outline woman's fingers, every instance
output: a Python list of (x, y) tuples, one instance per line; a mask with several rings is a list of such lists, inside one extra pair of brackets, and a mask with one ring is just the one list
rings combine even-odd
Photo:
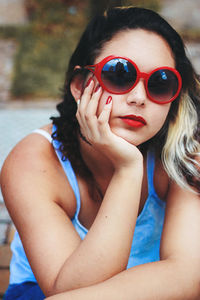
[(87, 124), (85, 120), (85, 112), (88, 104), (91, 98), (94, 87), (94, 81), (91, 76), (87, 83), (85, 87), (84, 91), (81, 97), (82, 98), (77, 101), (77, 109), (76, 116), (80, 126), (81, 130), (82, 132), (83, 130), (83, 134), (85, 134), (84, 132), (88, 129), (87, 126)]
[(99, 100), (102, 94), (102, 89), (100, 85), (99, 84), (95, 87), (94, 92), (91, 98), (91, 99), (88, 104), (86, 112), (86, 118), (89, 119), (92, 117), (97, 115), (97, 110), (99, 102)]
[(93, 136), (94, 135), (97, 139), (98, 134), (98, 130), (97, 111), (99, 103), (102, 93), (102, 88), (98, 85), (95, 89), (94, 93), (93, 94), (85, 112), (85, 119), (90, 130)]
[(78, 100), (77, 107), (77, 112), (76, 116), (79, 122), (82, 134), (84, 135), (87, 140), (93, 143), (93, 142), (97, 140), (99, 135), (98, 131), (97, 120), (97, 109), (99, 101), (100, 98), (102, 93), (102, 89), (99, 84), (95, 87), (93, 78), (90, 78), (85, 88), (81, 98), (79, 102)]
[(92, 96), (94, 88), (94, 82), (93, 77), (90, 77), (84, 89), (84, 91), (81, 97), (81, 100), (79, 106), (79, 110), (84, 112), (87, 107), (90, 100)]
[(104, 107), (98, 118), (98, 123), (99, 131), (104, 135), (110, 133), (109, 119), (110, 117), (112, 106), (112, 98), (113, 97), (109, 96), (105, 105), (104, 106)]

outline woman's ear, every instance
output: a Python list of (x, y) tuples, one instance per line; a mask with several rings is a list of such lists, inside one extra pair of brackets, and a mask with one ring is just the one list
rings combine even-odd
[[(78, 74), (76, 75), (75, 75), (70, 84), (70, 89), (73, 96), (76, 102), (80, 99), (81, 96), (83, 91), (84, 81), (85, 81), (83, 76), (82, 74)], [(80, 66), (76, 66), (74, 70), (79, 69), (81, 68)]]

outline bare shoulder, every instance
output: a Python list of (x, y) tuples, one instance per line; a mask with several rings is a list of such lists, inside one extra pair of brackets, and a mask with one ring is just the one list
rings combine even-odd
[[(6, 159), (2, 168), (0, 180), (3, 194), (6, 204), (8, 207), (13, 205), (13, 198), (17, 202), (23, 201), (26, 197), (16, 197), (16, 195), (36, 193), (36, 189), (41, 196), (44, 191), (46, 195), (44, 198), (48, 199), (48, 201), (54, 201), (59, 204), (63, 202), (63, 198), (68, 199), (70, 203), (64, 203), (65, 210), (69, 210), (69, 215), (73, 214), (74, 210), (73, 204), (74, 197), (73, 193), (51, 143), (42, 135), (35, 133), (31, 133), (18, 143), (10, 153)], [(49, 133), (51, 132), (51, 125), (48, 125), (42, 128)], [(71, 202), (70, 199), (73, 199)]]
[(31, 133), (20, 141), (13, 149), (9, 154), (4, 163), (2, 168), (1, 177), (4, 178), (4, 176), (8, 175), (8, 179), (12, 174), (16, 176), (17, 174), (21, 178), (25, 174), (24, 172), (28, 173), (31, 171), (33, 172), (37, 170), (38, 174), (40, 173), (44, 173), (48, 166), (48, 171), (52, 169), (52, 165), (56, 164), (56, 158), (53, 152), (51, 143), (41, 135), (35, 133)]

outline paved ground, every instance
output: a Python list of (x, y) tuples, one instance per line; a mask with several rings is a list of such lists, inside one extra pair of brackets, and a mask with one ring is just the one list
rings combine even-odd
[(49, 122), (49, 116), (57, 114), (53, 104), (52, 103), (51, 107), (35, 108), (31, 107), (27, 108), (26, 107), (22, 108), (0, 109), (0, 123), (1, 133), (0, 156), (0, 169), (2, 164), (2, 163), (8, 153), (19, 140), (36, 128), (43, 126)]

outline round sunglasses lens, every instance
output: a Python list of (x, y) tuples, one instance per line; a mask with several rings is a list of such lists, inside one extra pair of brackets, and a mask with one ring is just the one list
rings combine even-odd
[(111, 92), (116, 93), (123, 93), (129, 90), (133, 85), (136, 80), (137, 76), (137, 72), (133, 64), (131, 64), (128, 60), (120, 58), (114, 58), (107, 62), (102, 69), (101, 76), (102, 81), (103, 83)]
[(151, 97), (155, 100), (161, 102), (166, 102), (173, 98), (177, 92), (178, 91), (179, 83), (178, 79), (176, 75), (172, 70), (165, 69), (161, 69), (159, 70), (154, 72), (150, 77), (148, 81), (148, 90)]

